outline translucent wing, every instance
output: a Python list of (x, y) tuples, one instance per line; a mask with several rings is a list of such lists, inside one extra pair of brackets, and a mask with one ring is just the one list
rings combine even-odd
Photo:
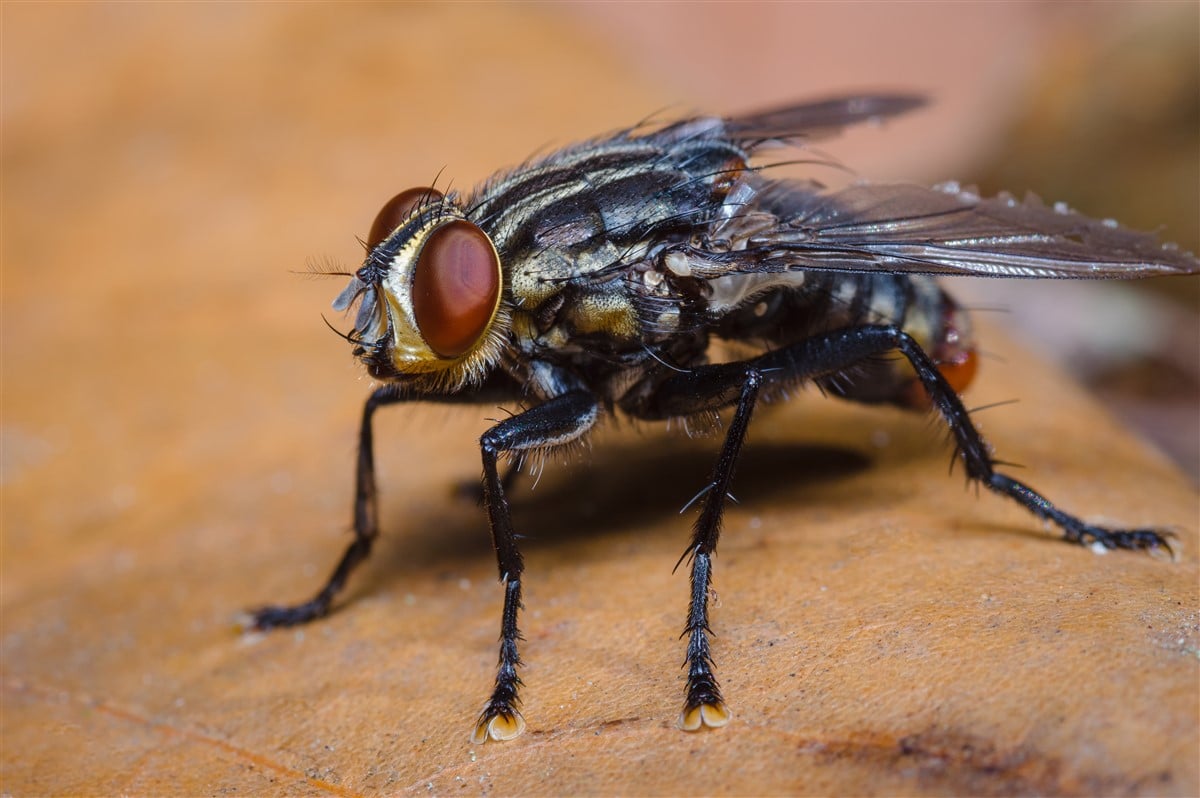
[(732, 242), (731, 251), (701, 253), (697, 267), (708, 265), (712, 272), (810, 270), (1044, 278), (1128, 278), (1200, 272), (1200, 260), (1172, 245), (1160, 243), (1154, 235), (1122, 228), (1115, 221), (1091, 219), (1059, 203), (1049, 207), (1032, 195), (1021, 202), (1005, 194), (986, 199), (952, 184), (932, 189), (917, 186), (862, 184), (827, 194), (806, 184), (777, 182), (758, 185), (758, 191), (722, 225), (721, 237)]
[(872, 122), (898, 115), (925, 105), (927, 100), (919, 95), (882, 94), (833, 98), (799, 105), (789, 105), (725, 119), (705, 116), (681, 120), (647, 134), (635, 128), (620, 135), (621, 139), (636, 132), (638, 138), (656, 140), (668, 146), (672, 142), (719, 141), (747, 152), (766, 142), (779, 141), (813, 140), (836, 134), (844, 127), (865, 122)]
[(928, 101), (919, 95), (899, 95), (870, 95), (833, 98), (799, 105), (785, 106), (725, 120), (724, 126), (726, 135), (740, 141), (805, 138), (810, 139), (834, 134), (844, 127), (863, 122), (880, 120), (918, 108)]

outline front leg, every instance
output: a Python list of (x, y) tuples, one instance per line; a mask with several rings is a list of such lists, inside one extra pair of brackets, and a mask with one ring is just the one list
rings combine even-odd
[(334, 597), (343, 589), (350, 574), (369, 555), (378, 530), (372, 422), (375, 412), (380, 407), (410, 399), (392, 385), (386, 385), (374, 391), (364, 405), (360, 424), (355, 482), (353, 521), (354, 537), (324, 585), (310, 600), (291, 605), (270, 605), (250, 611), (248, 627), (259, 630), (299, 625), (327, 615)]
[(364, 405), (359, 429), (353, 510), (353, 540), (347, 547), (330, 576), (320, 590), (310, 600), (290, 605), (271, 605), (248, 611), (245, 626), (251, 629), (262, 630), (304, 624), (328, 614), (334, 599), (343, 589), (353, 570), (367, 558), (378, 535), (378, 521), (374, 456), (373, 418), (378, 408), (403, 402), (420, 401), (454, 404), (510, 401), (520, 395), (518, 387), (503, 373), (497, 371), (479, 386), (453, 394), (421, 394), (411, 392), (399, 384), (388, 384), (374, 390)]
[(509, 506), (497, 466), (499, 455), (534, 451), (572, 442), (591, 429), (598, 417), (599, 407), (594, 396), (584, 391), (572, 391), (499, 423), (486, 432), (480, 440), (483, 466), (483, 492), (501, 579), (505, 584), (498, 666), (493, 692), (477, 722), (472, 737), (474, 743), (515, 738), (523, 732), (525, 723), (518, 709), (520, 680), (516, 670), (520, 663), (518, 642), (521, 638), (517, 623), (521, 600), (521, 576), (524, 566), (512, 525)]

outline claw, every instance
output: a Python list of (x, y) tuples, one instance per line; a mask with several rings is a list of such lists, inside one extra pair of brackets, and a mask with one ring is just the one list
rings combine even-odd
[(328, 614), (328, 604), (316, 600), (292, 606), (266, 606), (240, 613), (235, 620), (235, 626), (240, 632), (263, 631), (301, 625)]
[(1177, 555), (1170, 542), (1176, 537), (1170, 531), (1145, 528), (1128, 530), (1112, 530), (1090, 525), (1082, 525), (1076, 529), (1068, 528), (1064, 536), (1067, 540), (1095, 549), (1099, 554), (1101, 550), (1120, 549), (1145, 551), (1152, 554), (1165, 554), (1169, 560), (1174, 561)]

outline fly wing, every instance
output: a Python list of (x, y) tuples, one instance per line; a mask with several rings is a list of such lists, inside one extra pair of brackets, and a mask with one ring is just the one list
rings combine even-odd
[[(713, 272), (811, 270), (1037, 278), (1131, 278), (1200, 272), (1200, 260), (1153, 235), (1121, 227), (1115, 221), (1091, 219), (1059, 203), (1049, 207), (1032, 195), (1021, 201), (1004, 194), (989, 199), (950, 184), (932, 189), (909, 185), (861, 184), (827, 194), (803, 183), (780, 183), (761, 185), (756, 195), (724, 223), (721, 237), (734, 243), (730, 251), (701, 255)], [(739, 219), (746, 221), (740, 232)]]
[(797, 143), (832, 136), (848, 126), (865, 122), (876, 122), (921, 107), (928, 102), (923, 96), (909, 94), (881, 94), (832, 98), (798, 105), (787, 105), (732, 118), (700, 117), (685, 119), (647, 133), (640, 131), (641, 125), (618, 135), (620, 139), (633, 137), (655, 140), (664, 144), (701, 141), (719, 141), (736, 149), (738, 157), (745, 157), (761, 145), (772, 142)]
[(833, 98), (799, 105), (784, 106), (725, 120), (723, 132), (731, 138), (750, 145), (765, 140), (813, 139), (832, 135), (847, 126), (864, 122), (877, 121), (910, 111), (926, 104), (926, 98), (916, 95), (897, 94), (893, 95), (881, 94)]

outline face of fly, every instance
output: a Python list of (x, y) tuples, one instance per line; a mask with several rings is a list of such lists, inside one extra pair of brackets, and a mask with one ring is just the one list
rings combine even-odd
[(430, 188), (413, 188), (394, 196), (380, 211), (370, 230), (366, 261), (332, 305), (336, 310), (347, 310), (356, 300), (359, 304), (353, 332), (348, 336), (372, 376), (380, 380), (409, 383), (423, 390), (450, 392), (480, 381), (497, 358), (509, 318), (501, 303), (503, 276), (497, 251), (484, 230), (465, 218), (455, 199)]

